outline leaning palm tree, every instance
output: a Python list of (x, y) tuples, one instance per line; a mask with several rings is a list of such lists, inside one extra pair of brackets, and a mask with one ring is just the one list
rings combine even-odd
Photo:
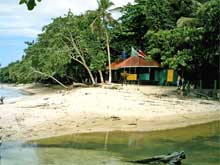
[(111, 17), (111, 13), (108, 12), (108, 10), (111, 6), (115, 5), (109, 0), (97, 0), (98, 5), (97, 14), (96, 18), (95, 18), (91, 24), (92, 31), (94, 34), (95, 29), (99, 29), (95, 32), (98, 33), (102, 32), (104, 35), (105, 40), (106, 44), (108, 59), (109, 78), (109, 82), (110, 84), (112, 80), (111, 65), (111, 58), (109, 42), (108, 25), (109, 23), (113, 21), (113, 18)]

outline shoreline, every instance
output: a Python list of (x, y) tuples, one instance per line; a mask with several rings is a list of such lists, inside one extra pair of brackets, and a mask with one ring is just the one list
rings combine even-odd
[[(149, 125), (143, 129), (132, 128), (118, 129), (105, 129), (87, 130), (85, 129), (84, 131), (83, 128), (80, 132), (79, 130), (73, 131), (65, 131), (59, 134), (57, 134), (46, 136), (39, 136), (28, 139), (25, 141), (34, 141), (51, 138), (65, 136), (75, 135), (82, 134), (97, 133), (116, 132), (135, 132), (145, 133), (150, 132), (167, 131), (177, 129), (185, 128), (193, 126), (197, 126), (214, 122), (220, 122), (220, 119), (210, 119), (212, 120), (206, 119), (201, 119), (203, 120), (195, 121), (190, 121), (190, 123), (186, 124), (182, 124), (188, 121), (182, 121), (178, 123), (174, 123), (177, 125), (173, 126), (171, 125), (173, 124), (166, 124), (161, 122), (161, 124), (165, 124), (161, 127), (161, 126), (156, 127), (154, 126), (150, 128), (149, 129)], [(127, 125), (133, 125), (133, 123), (131, 123)], [(177, 119), (175, 116), (175, 120)], [(152, 126), (151, 124), (150, 126)], [(169, 121), (170, 123), (170, 120)]]
[(202, 99), (182, 98), (178, 98), (174, 95), (175, 87), (147, 86), (128, 85), (126, 86), (116, 85), (118, 89), (109, 89), (105, 86), (101, 87), (77, 88), (70, 90), (52, 90), (45, 87), (34, 87), (30, 85), (17, 87), (17, 89), (27, 91), (34, 93), (33, 95), (29, 95), (14, 103), (7, 103), (0, 106), (0, 137), (2, 137), (2, 141), (19, 140), (24, 140), (26, 141), (77, 133), (101, 132), (112, 131), (128, 131), (147, 132), (172, 129), (207, 123), (220, 120), (220, 102)]

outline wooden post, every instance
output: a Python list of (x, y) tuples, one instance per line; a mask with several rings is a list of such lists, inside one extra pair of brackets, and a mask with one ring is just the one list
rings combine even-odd
[[(202, 93), (202, 80), (199, 80), (199, 92)], [(198, 96), (201, 97), (201, 95)]]
[(187, 82), (187, 95), (191, 94), (190, 93), (190, 84), (188, 80)]
[(217, 99), (217, 80), (214, 80), (214, 85), (213, 94), (213, 98), (216, 99)]
[(201, 93), (202, 87), (202, 80), (199, 80), (199, 87)]

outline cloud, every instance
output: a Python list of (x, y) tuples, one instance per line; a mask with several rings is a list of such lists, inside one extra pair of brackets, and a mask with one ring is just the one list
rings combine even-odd
[[(87, 10), (93, 10), (97, 8), (97, 0), (44, 0), (35, 7), (33, 11), (28, 11), (26, 6), (18, 4), (19, 0), (0, 0), (0, 58), (0, 62), (5, 66), (12, 61), (14, 61), (21, 58), (23, 53), (23, 49), (27, 46), (23, 42), (29, 40), (34, 40), (41, 31), (42, 27), (52, 22), (52, 18), (59, 17), (57, 16), (62, 16), (67, 13), (69, 9), (75, 14), (79, 14), (83, 13)], [(116, 7), (125, 5), (129, 2), (133, 2), (133, 0), (112, 0)]]
[[(97, 4), (96, 0), (59, 0), (44, 0), (36, 6), (35, 10), (29, 11), (27, 10), (25, 5), (18, 5), (18, 0), (1, 0), (0, 5), (0, 35), (12, 35), (21, 36), (26, 37), (24, 36), (31, 37), (29, 36), (36, 37), (38, 32), (39, 33), (43, 26), (51, 22), (51, 18), (56, 18), (54, 17), (62, 16), (67, 13), (69, 9), (76, 14), (80, 14), (88, 10), (95, 9), (97, 8)], [(134, 0), (112, 0), (116, 7), (121, 6), (133, 1)]]

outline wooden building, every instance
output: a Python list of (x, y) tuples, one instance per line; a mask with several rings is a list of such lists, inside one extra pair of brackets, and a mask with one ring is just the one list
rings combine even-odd
[(140, 57), (136, 56), (131, 56), (123, 61), (114, 62), (111, 64), (112, 72), (112, 78), (113, 82), (118, 82), (123, 81), (123, 78), (122, 73), (127, 73), (126, 80), (128, 81), (147, 82), (154, 82), (155, 80), (155, 72), (156, 70), (160, 70), (160, 65), (157, 61), (153, 60), (151, 61), (147, 61), (144, 59)]
[(156, 84), (165, 85), (169, 84), (174, 85), (176, 84), (177, 74), (175, 70), (162, 68), (158, 62), (154, 60), (150, 61), (148, 61), (141, 57), (137, 56), (130, 56), (130, 57), (122, 61), (116, 61), (111, 64), (112, 72), (112, 81), (115, 82), (122, 82), (125, 80), (129, 82), (139, 83)]

